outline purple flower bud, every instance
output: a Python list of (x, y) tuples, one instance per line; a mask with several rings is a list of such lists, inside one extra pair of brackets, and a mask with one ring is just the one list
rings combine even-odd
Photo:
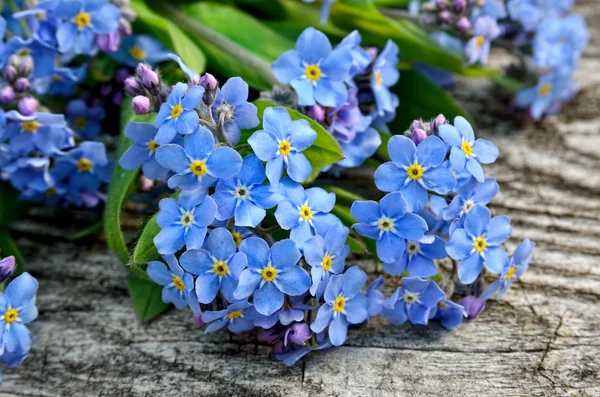
[(201, 316), (199, 316), (194, 313), (193, 314), (193, 321), (196, 327), (198, 328), (202, 328), (205, 324), (202, 320)]
[(24, 97), (19, 101), (18, 106), (19, 112), (24, 116), (29, 116), (36, 112), (39, 104), (37, 100), (35, 98), (31, 97)]
[(11, 82), (15, 80), (17, 72), (16, 68), (12, 65), (9, 64), (4, 68), (3, 75), (5, 79), (9, 82)]
[(447, 120), (443, 114), (439, 114), (432, 122), (431, 124), (431, 128), (432, 128), (434, 132), (438, 132), (437, 131), (441, 125), (445, 124)]
[(288, 341), (298, 345), (303, 346), (307, 340), (311, 339), (311, 331), (306, 323), (294, 323), (286, 332), (284, 338), (284, 345), (287, 347)]
[(446, 9), (448, 5), (448, 1), (446, 0), (435, 0), (435, 5), (437, 9), (437, 10), (441, 11)]
[(475, 296), (467, 296), (461, 300), (460, 304), (464, 307), (467, 314), (469, 318), (475, 318), (484, 310), (486, 305), (485, 300)]
[(454, 0), (453, 7), (454, 11), (457, 13), (461, 13), (466, 9), (467, 5), (467, 1), (465, 0)]
[(448, 11), (442, 11), (439, 15), (440, 20), (444, 23), (449, 24), (451, 23), (452, 15), (452, 13)]
[(160, 80), (158, 74), (150, 69), (145, 69), (142, 76), (142, 84), (148, 88), (153, 88), (159, 85), (160, 84)]
[(25, 92), (29, 90), (30, 86), (30, 82), (27, 78), (23, 77), (17, 79), (14, 85), (14, 87), (15, 91), (20, 92)]
[(124, 82), (125, 89), (127, 93), (133, 96), (138, 94), (139, 93), (141, 88), (140, 87), (139, 82), (133, 76), (129, 76), (131, 77), (126, 78)]
[(378, 49), (374, 47), (370, 47), (365, 50), (370, 57), (374, 60), (377, 58), (378, 53)]
[(203, 97), (203, 103), (208, 106), (212, 105), (215, 99), (216, 94), (216, 90), (218, 86), (218, 82), (214, 76), (206, 72), (200, 79), (199, 83), (205, 90)]
[(280, 335), (281, 334), (274, 329), (276, 328), (272, 328), (265, 330), (262, 334), (262, 339), (267, 342), (271, 343), (278, 339)]
[(468, 18), (467, 18), (463, 16), (459, 18), (456, 24), (456, 28), (460, 31), (464, 33), (469, 31), (471, 28), (471, 24)]
[(115, 30), (114, 32), (106, 34), (100, 34), (96, 35), (96, 43), (101, 51), (108, 52), (116, 52), (119, 48), (121, 36), (119, 31)]
[(147, 114), (150, 112), (151, 108), (150, 99), (144, 96), (139, 95), (134, 97), (132, 101), (131, 106), (133, 110), (136, 115), (142, 115)]
[(8, 256), (8, 257), (1, 259), (0, 260), (0, 278), (1, 280), (5, 280), (9, 277), (13, 275), (16, 268), (16, 264), (15, 257), (13, 256)]
[(318, 122), (320, 122), (324, 121), (326, 115), (325, 114), (325, 110), (319, 105), (315, 105), (310, 108), (308, 112), (308, 116)]
[(150, 69), (147, 64), (142, 63), (138, 63), (135, 70), (137, 75), (141, 77), (143, 76), (145, 70), (149, 70)]
[(12, 87), (8, 86), (6, 86), (0, 90), (0, 102), (3, 103), (9, 103), (13, 101), (16, 97), (16, 94)]
[(412, 131), (412, 135), (411, 138), (415, 144), (415, 145), (419, 145), (423, 140), (427, 138), (427, 132), (420, 128), (417, 128)]

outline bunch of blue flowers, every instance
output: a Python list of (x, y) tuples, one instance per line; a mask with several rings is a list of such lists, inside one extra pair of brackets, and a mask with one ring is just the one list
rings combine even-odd
[[(140, 167), (147, 178), (164, 180), (177, 194), (161, 200), (155, 220), (159, 230), (153, 242), (162, 259), (147, 263), (148, 276), (163, 287), (162, 299), (179, 309), (190, 308), (198, 325), (210, 333), (226, 327), (233, 334), (262, 328), (262, 338), (273, 345), (275, 357), (289, 366), (308, 353), (345, 343), (350, 325), (365, 324), (371, 317), (382, 316), (394, 324), (406, 323), (427, 325), (434, 318), (449, 330), (459, 325), (467, 313), (478, 314), (455, 302), (454, 283), (478, 286), (468, 291), (480, 295), (487, 273), (501, 276), (482, 296), (473, 297), (480, 302), (498, 292), (499, 298), (526, 268), (534, 245), (526, 241), (511, 260), (501, 246), (511, 235), (510, 219), (503, 216), (492, 217), (487, 206), (499, 190), (496, 181), (485, 176), (482, 166), (496, 161), (499, 152), (491, 142), (476, 138), (469, 122), (458, 116), (452, 125), (441, 115), (429, 123), (415, 121), (405, 136), (393, 136), (388, 143), (389, 162), (382, 164), (375, 173), (375, 185), (388, 194), (379, 201), (355, 201), (351, 208), (356, 234), (374, 240), (375, 252), (387, 274), (400, 277), (400, 285), (386, 298), (382, 292), (383, 276), (367, 284), (367, 274), (358, 266), (348, 266), (350, 229), (333, 213), (337, 195), (318, 187), (305, 187), (314, 171), (304, 152), (314, 144), (318, 134), (305, 119), (293, 120), (287, 108), (275, 105), (266, 108), (260, 120), (255, 106), (248, 102), (248, 85), (239, 77), (230, 78), (222, 87), (211, 74), (199, 75), (176, 58), (189, 79), (169, 87), (158, 81), (154, 88), (133, 93), (147, 98), (150, 105), (143, 113), (155, 112), (154, 122), (130, 122), (125, 131), (133, 143), (118, 162), (125, 170)], [(311, 28), (303, 33), (297, 48), (313, 50), (323, 58), (293, 50), (283, 55), (274, 65), (274, 70), (295, 88), (300, 101), (314, 110), (322, 100), (334, 107), (338, 99), (348, 101), (346, 49), (331, 50), (324, 41), (319, 51), (320, 33)], [(255, 129), (245, 143), (240, 144), (240, 130)], [(130, 85), (140, 86), (139, 77)], [(308, 76), (313, 72), (319, 75), (313, 80)]]
[(0, 260), (0, 305), (0, 382), (2, 378), (2, 361), (8, 368), (13, 368), (19, 365), (28, 356), (33, 340), (26, 324), (36, 319), (38, 312), (36, 305), (36, 296), (38, 285), (37, 281), (28, 273), (23, 273), (7, 283), (15, 271), (16, 267), (14, 256), (9, 256)]
[[(109, 52), (117, 61), (129, 65), (134, 61), (158, 62), (167, 59), (165, 50), (156, 40), (148, 36), (131, 36), (130, 21), (136, 16), (121, 0), (118, 7), (107, 1), (60, 0), (41, 2), (28, 9), (0, 16), (0, 104), (0, 179), (8, 182), (19, 191), (21, 199), (52, 205), (69, 205), (95, 207), (104, 199), (105, 185), (110, 181), (111, 167), (101, 135), (106, 113), (99, 98), (70, 100), (65, 104), (52, 98), (59, 97), (73, 98), (86, 78), (88, 67), (81, 56), (97, 56), (99, 51)], [(114, 99), (115, 104), (119, 103), (117, 93)]]

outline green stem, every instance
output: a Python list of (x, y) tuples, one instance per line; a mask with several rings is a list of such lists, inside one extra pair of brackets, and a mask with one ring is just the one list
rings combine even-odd
[(226, 37), (210, 29), (184, 14), (176, 8), (164, 1), (150, 0), (147, 2), (150, 3), (156, 12), (166, 17), (175, 23), (191, 36), (195, 36), (229, 54), (256, 71), (266, 79), (270, 83), (274, 85), (280, 85), (271, 70), (271, 65), (261, 58), (236, 44)]
[(241, 144), (234, 147), (234, 149), (238, 151), (243, 150), (251, 149), (251, 146), (248, 144)]

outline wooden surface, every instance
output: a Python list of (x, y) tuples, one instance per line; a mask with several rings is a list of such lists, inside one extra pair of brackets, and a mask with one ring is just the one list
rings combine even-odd
[[(482, 134), (494, 140), (502, 152), (499, 161), (488, 169), (501, 184), (501, 193), (493, 204), (493, 212), (511, 215), (514, 228), (511, 250), (526, 236), (538, 244), (529, 270), (500, 303), (491, 303), (479, 318), (448, 333), (437, 324), (426, 327), (406, 325), (394, 327), (380, 320), (350, 333), (345, 346), (315, 355), (289, 369), (273, 359), (268, 347), (257, 344), (252, 336), (204, 335), (193, 326), (190, 312), (171, 312), (146, 326), (137, 322), (127, 295), (125, 272), (101, 242), (83, 244), (65, 241), (49, 224), (41, 237), (39, 222), (23, 222), (13, 225), (30, 270), (41, 282), (38, 298), (39, 318), (30, 326), (36, 341), (30, 356), (17, 370), (5, 370), (0, 396), (350, 396), (600, 396), (600, 61), (600, 11), (596, 0), (579, 1), (578, 9), (588, 18), (592, 39), (577, 76), (584, 90), (559, 116), (548, 118), (540, 125), (522, 125), (503, 116), (502, 106), (492, 98), (489, 82), (473, 81), (454, 92), (476, 117)], [(85, 221), (69, 217), (62, 222), (73, 229)], [(363, 264), (374, 276), (376, 265), (368, 261)]]

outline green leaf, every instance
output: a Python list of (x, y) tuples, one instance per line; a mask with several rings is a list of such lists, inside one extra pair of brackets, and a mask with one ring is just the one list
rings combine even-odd
[(194, 41), (187, 36), (179, 27), (179, 26), (168, 19), (154, 12), (144, 1), (138, 0), (132, 0), (131, 5), (137, 15), (136, 23), (142, 24), (146, 31), (150, 33), (157, 38), (168, 48), (174, 51), (191, 69), (201, 73), (205, 71), (206, 67), (206, 57), (203, 52)]
[[(120, 216), (122, 207), (126, 200), (131, 185), (135, 183), (138, 175), (139, 169), (131, 170), (124, 170), (116, 161), (115, 163), (107, 198), (104, 215), (104, 229), (108, 245), (121, 262), (122, 264), (126, 265), (130, 263), (130, 259), (129, 250), (124, 240), (120, 224)], [(154, 118), (154, 114), (139, 116), (134, 115), (130, 106), (130, 101), (126, 101), (122, 104), (121, 111), (121, 133), (115, 159), (119, 159), (122, 155), (133, 143), (125, 134), (125, 128), (130, 121), (150, 121)], [(128, 267), (131, 271), (135, 271), (141, 276), (147, 278), (147, 274), (139, 269)]]
[(250, 51), (271, 62), (278, 58), (282, 53), (294, 47), (294, 42), (284, 37), (258, 20), (244, 12), (224, 4), (208, 2), (197, 3), (185, 9), (184, 13), (195, 20), (216, 31)]
[(6, 225), (10, 222), (18, 219), (27, 211), (28, 205), (26, 202), (19, 200), (19, 192), (8, 183), (0, 182), (0, 226)]
[(515, 93), (529, 87), (521, 81), (508, 77), (499, 75), (494, 78), (494, 82), (503, 88), (513, 93)]
[[(400, 104), (398, 108), (396, 118), (388, 125), (393, 134), (402, 134), (409, 126), (413, 120), (418, 119), (429, 120), (441, 113), (447, 118), (451, 120), (455, 117), (461, 115), (473, 123), (472, 117), (460, 106), (441, 88), (436, 85), (416, 70), (401, 72), (401, 77), (397, 84), (392, 88), (392, 92), (396, 94), (400, 99)], [(387, 146), (382, 142), (381, 148), (387, 150)]]
[(22, 273), (25, 269), (25, 262), (23, 257), (15, 243), (13, 239), (11, 238), (7, 227), (0, 227), (0, 258), (8, 256), (14, 256), (17, 264), (16, 273), (17, 275)]
[(162, 291), (163, 287), (150, 280), (144, 280), (130, 274), (128, 278), (128, 286), (133, 306), (136, 313), (141, 320), (145, 322), (150, 321), (165, 311), (170, 305), (162, 301)]
[[(313, 145), (306, 149), (303, 153), (312, 165), (313, 173), (307, 182), (314, 180), (319, 175), (321, 168), (339, 161), (344, 158), (341, 147), (332, 135), (322, 126), (314, 120), (292, 109), (286, 108), (288, 112), (293, 120), (298, 120), (302, 119), (308, 121), (317, 134), (317, 137)], [(253, 102), (256, 106), (258, 110), (258, 116), (261, 123), (257, 129), (261, 129), (264, 110), (269, 107), (274, 107), (281, 106), (261, 99), (259, 99)]]

